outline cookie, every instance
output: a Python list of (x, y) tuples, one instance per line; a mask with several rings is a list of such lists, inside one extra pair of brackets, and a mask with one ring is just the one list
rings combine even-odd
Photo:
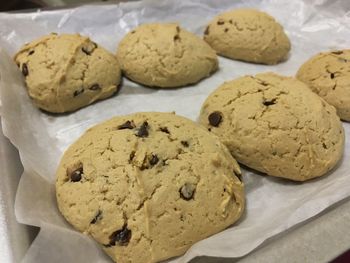
[(54, 113), (60, 113), (73, 111), (90, 104), (95, 101), (109, 97), (117, 91), (121, 76), (120, 68), (115, 56), (86, 37), (81, 36), (77, 34), (50, 34), (23, 46), (14, 59), (24, 76), (28, 92), (30, 97), (36, 106), (46, 111)]
[(350, 121), (350, 50), (339, 50), (328, 52), (320, 53), (312, 57), (301, 66), (297, 73), (296, 77), (300, 80), (304, 82), (316, 93), (337, 109), (337, 113), (340, 118), (345, 121)]
[(233, 59), (256, 63), (267, 64), (276, 64), (286, 59), (287, 55), (291, 48), (290, 40), (284, 32), (283, 27), (271, 16), (264, 12), (252, 9), (237, 9), (220, 14), (211, 21), (204, 32), (204, 40), (220, 55)]
[(344, 130), (334, 107), (330, 105), (314, 93), (303, 83), (296, 79), (282, 76), (272, 73), (265, 73), (254, 76), (245, 76), (223, 84), (210, 95), (202, 106), (200, 117), (200, 123), (213, 133), (217, 135), (228, 148), (237, 161), (249, 167), (272, 176), (281, 177), (297, 181), (303, 181), (323, 175), (333, 168), (342, 156), (344, 145)]
[(78, 230), (93, 237), (116, 262), (129, 262), (138, 263), (157, 262), (183, 253), (195, 242), (207, 237), (224, 229), (236, 221), (242, 214), (244, 207), (243, 183), (239, 180), (240, 170), (238, 164), (232, 157), (226, 147), (214, 136), (197, 124), (185, 118), (168, 113), (156, 113), (140, 113), (114, 118), (90, 129), (65, 152), (57, 172), (56, 190), (59, 209), (66, 219)]
[(143, 24), (130, 32), (123, 38), (119, 45), (117, 52), (117, 57), (124, 74), (130, 79), (138, 83), (148, 86), (163, 88), (179, 87), (199, 82), (203, 78), (207, 77), (217, 70), (218, 66), (218, 60), (215, 52), (210, 46), (197, 36), (181, 28), (177, 24), (167, 23)]

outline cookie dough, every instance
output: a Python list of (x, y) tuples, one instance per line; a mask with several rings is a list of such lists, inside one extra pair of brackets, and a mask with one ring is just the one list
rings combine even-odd
[(237, 9), (220, 14), (211, 21), (204, 32), (204, 40), (221, 55), (233, 59), (256, 63), (267, 64), (276, 64), (286, 59), (287, 55), (291, 48), (290, 40), (284, 32), (282, 26), (272, 17), (264, 12), (252, 9)]
[(168, 113), (156, 113), (140, 113), (114, 118), (90, 129), (65, 152), (58, 169), (56, 186), (58, 207), (65, 218), (78, 230), (93, 237), (116, 262), (127, 262), (138, 263), (157, 262), (183, 253), (194, 243), (224, 229), (236, 221), (242, 214), (244, 207), (243, 184), (240, 179), (240, 168), (224, 145), (201, 126), (185, 118)]
[(215, 52), (210, 46), (197, 36), (179, 27), (179, 25), (171, 23), (167, 24), (154, 23), (141, 25), (130, 32), (123, 38), (119, 45), (117, 52), (117, 56), (124, 74), (130, 79), (143, 85), (164, 88), (169, 88), (183, 86), (195, 83), (212, 74), (218, 67), (218, 60)]
[(23, 46), (20, 51), (16, 54), (14, 59), (24, 76), (29, 95), (36, 106), (46, 111), (54, 113), (60, 113), (73, 111), (90, 104), (95, 101), (109, 97), (117, 91), (121, 76), (119, 65), (115, 56), (86, 37), (81, 36), (77, 34), (50, 34)]
[(303, 181), (323, 175), (333, 168), (342, 156), (344, 145), (344, 130), (334, 107), (330, 105), (314, 93), (303, 83), (296, 79), (282, 76), (272, 73), (264, 73), (253, 76), (245, 76), (223, 84), (210, 95), (202, 106), (200, 117), (200, 123), (213, 133), (219, 136), (221, 140), (229, 149), (238, 162), (254, 169), (272, 176), (281, 177), (297, 181)]
[(313, 91), (323, 98), (337, 109), (337, 113), (342, 120), (346, 121), (350, 121), (350, 50), (338, 50), (335, 51), (320, 53), (311, 58), (302, 65), (297, 73), (296, 77), (307, 84)]

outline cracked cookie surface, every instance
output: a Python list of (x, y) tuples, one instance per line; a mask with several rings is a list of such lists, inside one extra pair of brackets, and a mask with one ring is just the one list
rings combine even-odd
[(240, 180), (240, 168), (227, 149), (218, 139), (199, 125), (185, 118), (168, 113), (139, 113), (114, 118), (89, 129), (65, 152), (57, 172), (56, 193), (59, 209), (66, 219), (78, 230), (93, 237), (116, 262), (128, 262), (139, 263), (155, 262), (182, 254), (194, 243), (228, 227), (240, 217), (244, 208), (244, 193), (243, 184)]
[(337, 113), (342, 120), (350, 121), (350, 50), (339, 50), (335, 51), (320, 53), (312, 57), (301, 66), (297, 73), (296, 77), (300, 80), (304, 82), (316, 93), (337, 109)]
[(237, 9), (220, 14), (211, 21), (204, 32), (204, 40), (221, 55), (233, 59), (256, 63), (267, 64), (275, 64), (282, 61), (286, 58), (288, 53), (291, 48), (290, 40), (284, 32), (282, 26), (271, 16), (263, 12), (252, 9)]
[(342, 155), (344, 146), (344, 130), (334, 108), (314, 93), (303, 83), (293, 78), (285, 77), (272, 73), (265, 73), (254, 76), (245, 76), (223, 84), (210, 95), (202, 106), (200, 117), (200, 123), (213, 133), (219, 136), (221, 140), (229, 149), (236, 160), (247, 166), (272, 176), (287, 178), (292, 180), (303, 181), (323, 175), (335, 166)]
[(90, 104), (98, 100), (106, 98), (110, 96), (117, 91), (121, 76), (119, 65), (115, 56), (86, 37), (81, 36), (77, 34), (50, 34), (23, 46), (19, 52), (15, 55), (15, 61), (24, 75), (28, 93), (36, 106), (46, 111), (54, 113), (60, 113), (73, 111)]
[(177, 24), (167, 23), (161, 24), (156, 23), (141, 25), (130, 32), (123, 38), (119, 45), (117, 52), (118, 60), (125, 75), (132, 80), (144, 85), (165, 88), (177, 87), (195, 83), (212, 74), (218, 67), (218, 60), (215, 51), (205, 42), (197, 36), (179, 27)]

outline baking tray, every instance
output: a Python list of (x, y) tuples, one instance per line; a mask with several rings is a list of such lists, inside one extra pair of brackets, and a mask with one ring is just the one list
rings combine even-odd
[[(235, 261), (246, 262), (306, 262), (327, 262), (350, 247), (350, 236), (345, 234), (350, 228), (350, 200), (348, 199), (329, 208), (320, 215), (301, 224), (267, 241), (261, 246), (253, 252), (242, 258), (233, 260), (231, 259), (206, 258), (202, 257), (192, 261), (196, 262), (231, 262)], [(23, 169), (21, 165), (18, 152), (0, 132), (0, 176), (1, 180), (0, 187), (0, 231), (1, 235), (0, 242), (0, 262), (19, 262), (37, 233), (37, 229), (19, 224), (16, 221), (14, 215), (14, 199), (19, 179)]]

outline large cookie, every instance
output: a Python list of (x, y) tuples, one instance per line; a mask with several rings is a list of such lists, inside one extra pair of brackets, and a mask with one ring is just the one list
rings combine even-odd
[(212, 135), (202, 127), (187, 119), (168, 113), (138, 113), (131, 115), (114, 118), (90, 129), (65, 152), (58, 169), (56, 186), (58, 206), (65, 218), (78, 230), (93, 237), (116, 262), (155, 262), (184, 253), (193, 243), (220, 231), (232, 224), (240, 217), (244, 208), (243, 183), (239, 180), (240, 168), (224, 145), (220, 143), (217, 137)]
[(327, 102), (335, 107), (340, 118), (346, 121), (350, 121), (350, 50), (339, 50), (336, 51), (321, 53), (314, 56), (303, 64), (298, 71), (296, 77), (307, 84), (313, 91), (326, 100)]
[(117, 60), (115, 56), (86, 37), (81, 36), (77, 34), (53, 34), (43, 37), (23, 46), (19, 52), (15, 55), (15, 60), (24, 75), (29, 95), (36, 106), (48, 112), (59, 113), (73, 111), (90, 104), (95, 101), (109, 97), (116, 92), (121, 78), (121, 73)]
[(293, 78), (284, 77), (271, 73), (266, 73), (253, 76), (247, 76), (225, 83), (212, 93), (203, 104), (200, 117), (200, 122), (213, 133), (219, 136), (221, 140), (229, 149), (234, 157), (240, 162), (252, 168), (272, 176), (282, 177), (298, 181), (303, 181), (323, 175), (335, 166), (342, 155), (344, 146), (344, 133), (343, 128), (335, 109), (314, 93), (303, 83)]
[(221, 55), (233, 59), (241, 60), (249, 62), (265, 64), (275, 64), (285, 59), (291, 47), (290, 42), (281, 25), (271, 16), (263, 12), (252, 9), (237, 9), (220, 14), (211, 21), (204, 32), (204, 40)]
[(210, 46), (197, 36), (181, 28), (176, 24), (160, 24), (157, 23), (153, 24), (144, 24), (134, 29), (125, 36), (120, 43), (117, 52), (117, 56), (124, 74), (133, 81), (149, 86), (165, 88), (177, 87), (195, 83), (212, 74), (218, 67), (218, 60), (215, 52)]

